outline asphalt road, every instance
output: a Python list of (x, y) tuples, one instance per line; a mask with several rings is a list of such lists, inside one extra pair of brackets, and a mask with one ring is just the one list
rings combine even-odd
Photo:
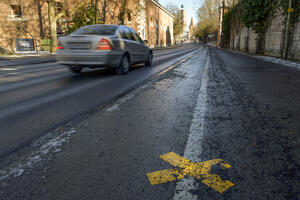
[(137, 66), (128, 75), (118, 76), (107, 70), (87, 71), (77, 77), (55, 63), (39, 64), (31, 66), (20, 66), (4, 70), (0, 68), (0, 156), (0, 199), (26, 199), (30, 200), (71, 199), (131, 199), (171, 199), (175, 200), (182, 199), (300, 199), (300, 134), (300, 104), (299, 69), (268, 62), (249, 56), (212, 47), (204, 46), (200, 48), (184, 48), (156, 52), (154, 66), (149, 68)]

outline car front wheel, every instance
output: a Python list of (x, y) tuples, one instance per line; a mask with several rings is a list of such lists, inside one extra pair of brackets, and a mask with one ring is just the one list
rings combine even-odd
[(116, 73), (119, 74), (127, 74), (129, 70), (130, 66), (130, 65), (129, 61), (128, 56), (125, 55), (121, 60), (119, 65), (117, 69), (116, 67)]
[(148, 55), (147, 60), (145, 63), (146, 66), (151, 66), (152, 64), (153, 59), (153, 55), (151, 51)]

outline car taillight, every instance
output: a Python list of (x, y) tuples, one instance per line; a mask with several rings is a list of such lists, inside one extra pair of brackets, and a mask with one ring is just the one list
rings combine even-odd
[(57, 49), (64, 49), (62, 46), (60, 41), (58, 41)]
[(99, 50), (111, 50), (112, 48), (110, 43), (109, 40), (108, 40), (104, 38), (102, 38), (99, 42), (97, 48)]

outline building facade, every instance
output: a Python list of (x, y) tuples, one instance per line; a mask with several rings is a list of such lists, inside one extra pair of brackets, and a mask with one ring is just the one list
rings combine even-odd
[(181, 5), (180, 12), (179, 10), (181, 21), (183, 24), (182, 33), (179, 37), (178, 39), (180, 40), (177, 42), (182, 42), (188, 40), (188, 30), (187, 21), (187, 17), (186, 8), (185, 10), (184, 5)]
[[(43, 50), (47, 50), (47, 45), (49, 45), (49, 40), (50, 34), (48, 12), (48, 6), (47, 2), (40, 0), (0, 0), (0, 6), (2, 10), (0, 14), (0, 49), (12, 52), (17, 52)], [(102, 0), (99, 0), (99, 16), (105, 19), (105, 24), (119, 24), (121, 23), (129, 26), (136, 30), (143, 40), (148, 40), (151, 47), (161, 46), (165, 46), (173, 44), (173, 24), (174, 16), (155, 0), (128, 0), (126, 5), (130, 11), (130, 12), (122, 14), (122, 20), (120, 20), (120, 8), (121, 4), (116, 3), (110, 6), (110, 10), (106, 9), (106, 10), (103, 9), (106, 1)], [(67, 10), (66, 13), (71, 13), (81, 0), (66, 0), (68, 1), (57, 0), (56, 12), (60, 13), (63, 8)], [(59, 35), (68, 32), (68, 27), (72, 26), (72, 17), (62, 17), (57, 22), (57, 31)]]
[(193, 18), (192, 16), (191, 21), (189, 26), (188, 35), (188, 39), (189, 41), (193, 41), (195, 39), (194, 36), (195, 30)]

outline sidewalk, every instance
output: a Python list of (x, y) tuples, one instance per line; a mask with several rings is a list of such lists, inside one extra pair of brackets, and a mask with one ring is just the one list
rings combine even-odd
[(250, 53), (237, 50), (227, 49), (215, 46), (217, 48), (237, 53), (244, 55), (245, 55), (257, 58), (265, 61), (274, 63), (283, 65), (294, 68), (300, 69), (300, 61), (296, 60), (284, 59), (277, 57), (265, 55), (251, 54)]

